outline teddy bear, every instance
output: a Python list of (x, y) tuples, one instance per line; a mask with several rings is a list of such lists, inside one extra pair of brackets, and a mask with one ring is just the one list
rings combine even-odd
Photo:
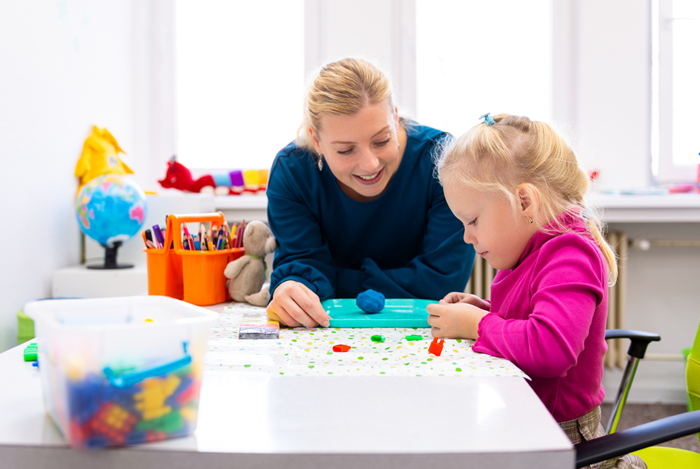
[(243, 245), (246, 253), (241, 257), (229, 263), (225, 268), (224, 275), (228, 278), (227, 285), (231, 298), (235, 301), (249, 303), (256, 306), (267, 306), (270, 297), (268, 287), (261, 289), (267, 276), (267, 267), (264, 259), (266, 255), (275, 251), (277, 247), (277, 242), (266, 224), (259, 221), (252, 221), (246, 225), (243, 237)]

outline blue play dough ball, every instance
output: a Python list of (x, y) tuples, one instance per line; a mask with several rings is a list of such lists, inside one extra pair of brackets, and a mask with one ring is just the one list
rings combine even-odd
[(370, 289), (360, 293), (357, 297), (356, 302), (357, 306), (361, 309), (366, 313), (378, 313), (384, 308), (385, 304), (385, 299), (384, 295), (380, 293)]

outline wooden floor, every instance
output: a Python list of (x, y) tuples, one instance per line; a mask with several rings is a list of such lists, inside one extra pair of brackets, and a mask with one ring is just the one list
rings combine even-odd
[[(631, 404), (629, 403), (625, 405), (618, 427), (618, 431), (673, 415), (679, 414), (687, 411), (686, 405), (643, 404)], [(697, 435), (691, 435), (665, 443), (659, 446), (665, 446), (679, 448), (700, 453), (700, 444)], [(612, 406), (611, 404), (604, 404), (601, 406), (602, 414), (602, 421), (604, 428), (607, 424)]]

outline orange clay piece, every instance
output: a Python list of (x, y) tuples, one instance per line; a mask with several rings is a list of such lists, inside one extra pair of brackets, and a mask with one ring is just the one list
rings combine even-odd
[(442, 352), (444, 343), (444, 339), (440, 339), (438, 342), (438, 337), (434, 337), (429, 347), (429, 353), (430, 353), (436, 356), (440, 356)]
[(333, 347), (333, 351), (336, 352), (348, 352), (351, 348), (351, 346), (345, 345), (339, 344), (341, 345), (334, 345)]

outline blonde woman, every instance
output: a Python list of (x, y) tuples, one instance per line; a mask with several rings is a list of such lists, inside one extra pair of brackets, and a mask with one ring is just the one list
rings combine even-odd
[(434, 175), (434, 153), (448, 135), (438, 130), (408, 122), (400, 118), (393, 99), (389, 80), (376, 66), (362, 59), (349, 58), (324, 65), (308, 91), (299, 138), (280, 150), (272, 166), (267, 190), (269, 223), (278, 243), (271, 280), (268, 313), (290, 327), (328, 325), (329, 319), (320, 302), (330, 298), (354, 298), (364, 290), (373, 289), (390, 298), (414, 298), (439, 299), (454, 290), (464, 290), (473, 264), (475, 250), (462, 241), (462, 226), (447, 207), (442, 188)]

